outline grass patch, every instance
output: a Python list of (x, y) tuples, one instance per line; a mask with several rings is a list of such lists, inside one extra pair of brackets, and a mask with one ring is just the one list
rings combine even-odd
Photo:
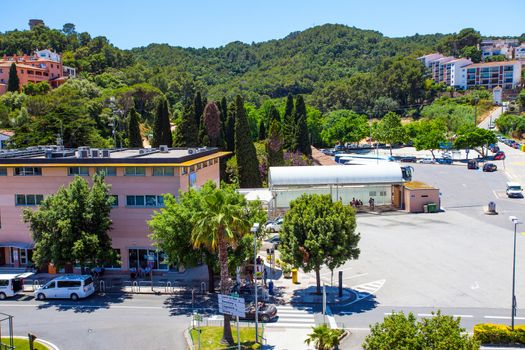
[[(16, 349), (17, 350), (29, 350), (29, 341), (26, 339), (18, 338), (14, 338), (14, 345)], [(50, 350), (49, 348), (36, 340), (34, 343), (34, 350)], [(8, 338), (2, 337), (1, 340), (3, 344), (10, 345), (9, 340)]]
[[(201, 350), (216, 350), (227, 349), (228, 345), (220, 344), (223, 332), (223, 327), (213, 326), (208, 326), (204, 327), (201, 327)], [(240, 327), (241, 343), (241, 348), (245, 350), (260, 349), (261, 345), (255, 343), (255, 329), (251, 327)], [(197, 348), (198, 340), (198, 334), (197, 329), (191, 329), (190, 333), (194, 344)], [(236, 345), (237, 343), (237, 330), (235, 326), (232, 326), (232, 334)], [(262, 331), (260, 328), (259, 332), (260, 338), (262, 335)]]

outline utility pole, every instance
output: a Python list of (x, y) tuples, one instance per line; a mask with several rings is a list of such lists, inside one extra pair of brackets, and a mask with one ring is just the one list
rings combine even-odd
[(514, 326), (517, 306), (516, 304), (515, 289), (515, 285), (516, 263), (516, 241), (517, 225), (521, 223), (518, 218), (514, 216), (510, 216), (509, 219), (514, 225), (514, 234), (513, 257), (513, 263), (512, 286), (512, 296), (511, 325), (511, 329), (514, 330)]
[(251, 229), (252, 234), (253, 232), (254, 238), (254, 275), (255, 295), (254, 293), (255, 299), (255, 331), (256, 343), (260, 342), (259, 341), (258, 332), (258, 306), (257, 273), (257, 232), (259, 228), (259, 223), (254, 223)]

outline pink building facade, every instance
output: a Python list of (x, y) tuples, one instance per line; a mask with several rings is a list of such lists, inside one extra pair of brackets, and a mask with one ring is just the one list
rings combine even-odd
[(97, 157), (90, 156), (94, 150), (88, 150), (83, 154), (76, 150), (73, 157), (55, 158), (50, 151), (36, 151), (37, 156), (29, 158), (0, 158), (0, 265), (18, 267), (31, 265), (33, 242), (27, 224), (23, 223), (21, 215), (24, 208), (33, 207), (37, 209), (40, 201), (48, 195), (53, 194), (62, 186), (68, 184), (77, 174), (88, 179), (97, 171), (104, 171), (106, 182), (111, 185), (111, 194), (117, 199), (111, 214), (113, 225), (109, 233), (114, 248), (120, 256), (121, 265), (109, 267), (119, 270), (146, 267), (148, 255), (155, 255), (154, 270), (165, 270), (169, 268), (164, 261), (164, 254), (156, 250), (148, 235), (151, 233), (147, 224), (155, 210), (159, 210), (163, 205), (162, 195), (169, 193), (177, 196), (180, 191), (186, 191), (191, 187), (200, 187), (208, 180), (220, 183), (220, 158), (227, 154), (216, 149), (203, 149), (197, 152), (185, 149), (171, 149), (166, 152), (150, 151), (140, 155), (140, 150), (112, 151), (108, 157), (98, 157), (102, 152), (96, 149)]

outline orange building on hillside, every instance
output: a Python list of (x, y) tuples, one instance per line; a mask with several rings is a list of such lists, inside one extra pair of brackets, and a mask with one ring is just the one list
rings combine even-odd
[(5, 56), (0, 59), (0, 94), (6, 93), (9, 77), (9, 71), (12, 64), (15, 63), (21, 88), (31, 82), (36, 83), (44, 81), (48, 81), (52, 88), (57, 87), (66, 81), (70, 76), (74, 77), (76, 74), (75, 68), (65, 67), (62, 64), (60, 55), (49, 50), (36, 51), (32, 56), (25, 55), (23, 56)]

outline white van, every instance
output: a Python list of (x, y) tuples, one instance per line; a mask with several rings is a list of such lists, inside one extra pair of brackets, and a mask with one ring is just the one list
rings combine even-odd
[(12, 297), (19, 293), (23, 291), (23, 279), (33, 275), (33, 273), (24, 273), (22, 274), (0, 274), (0, 300), (4, 300), (8, 297)]
[(56, 298), (66, 299), (70, 299), (74, 301), (78, 300), (80, 298), (85, 298), (93, 294), (95, 290), (93, 280), (90, 275), (64, 275), (66, 276), (61, 276), (54, 279), (45, 284), (34, 291), (34, 295), (36, 299), (41, 300)]
[(519, 198), (523, 197), (523, 190), (520, 184), (515, 182), (507, 182), (506, 187), (506, 193), (509, 198)]

